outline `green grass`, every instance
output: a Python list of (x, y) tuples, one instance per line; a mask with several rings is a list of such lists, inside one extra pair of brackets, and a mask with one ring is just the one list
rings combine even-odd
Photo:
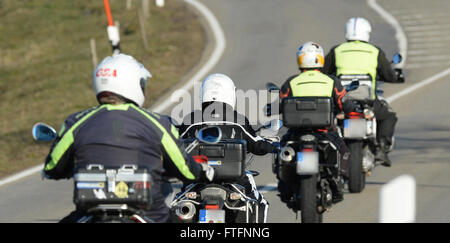
[[(49, 150), (50, 143), (38, 143), (31, 138), (31, 128), (38, 121), (47, 123), (58, 129), (66, 117), (70, 114), (97, 104), (92, 87), (92, 76), (93, 68), (90, 46), (90, 39), (95, 38), (99, 61), (112, 53), (106, 32), (106, 18), (103, 6), (103, 1), (95, 0), (74, 1), (70, 0), (0, 0), (0, 178), (28, 167), (42, 163)], [(149, 107), (159, 96), (163, 95), (186, 73), (199, 61), (206, 38), (198, 19), (181, 1), (166, 1), (165, 8), (156, 8), (152, 0), (150, 18), (145, 21), (149, 50), (145, 51), (141, 36), (138, 18), (138, 1), (134, 1), (131, 9), (126, 11), (125, 0), (110, 0), (113, 18), (120, 22), (121, 51), (134, 57), (150, 70), (153, 76), (146, 91), (148, 99), (143, 107)]]

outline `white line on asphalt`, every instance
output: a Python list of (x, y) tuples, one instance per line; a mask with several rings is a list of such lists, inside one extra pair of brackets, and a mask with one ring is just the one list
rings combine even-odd
[[(398, 21), (389, 13), (380, 6), (376, 1), (377, 0), (367, 0), (368, 5), (372, 8), (383, 18), (390, 24), (393, 26), (396, 32), (396, 39), (398, 40), (399, 46), (399, 51), (405, 60), (407, 59), (407, 53), (408, 43), (406, 35), (403, 30)], [(400, 64), (398, 66), (399, 68), (403, 68), (406, 62), (407, 61), (405, 61)]]
[(425, 36), (420, 38), (418, 37), (410, 38), (410, 42), (413, 43), (420, 43), (418, 44), (425, 43), (440, 43), (446, 41), (450, 41), (450, 36), (445, 36), (433, 37)]
[(31, 175), (40, 171), (43, 169), (43, 164), (36, 166), (20, 172), (4, 179), (0, 180), (0, 186), (2, 186), (4, 185), (18, 180)]
[(428, 25), (422, 25), (416, 26), (404, 27), (404, 30), (408, 32), (421, 31), (428, 31), (437, 30), (446, 29), (450, 28), (450, 24), (443, 24), (441, 25), (432, 24)]
[(411, 57), (410, 58), (409, 60), (412, 62), (419, 62), (426, 63), (430, 61), (441, 61), (450, 60), (450, 54), (432, 54), (428, 55), (423, 55)]
[(420, 69), (432, 67), (445, 67), (450, 66), (450, 61), (445, 62), (439, 61), (434, 61), (436, 62), (418, 63), (413, 63), (409, 62), (407, 66), (406, 65), (407, 69)]
[[(188, 91), (193, 87), (194, 87), (195, 83), (201, 81), (213, 67), (217, 64), (223, 53), (225, 49), (226, 45), (226, 41), (224, 33), (218, 21), (212, 12), (204, 5), (196, 0), (183, 0), (190, 4), (200, 11), (206, 19), (209, 24), (214, 36), (216, 44), (213, 52), (209, 60), (181, 89)], [(172, 103), (169, 98), (167, 101), (155, 107), (150, 108), (152, 111), (159, 113), (167, 109)]]
[[(373, 8), (383, 18), (395, 28), (396, 32), (396, 37), (399, 43), (399, 50), (401, 55), (406, 59), (406, 56), (408, 44), (406, 36), (402, 28), (396, 19), (379, 5), (375, 0), (367, 0), (369, 6)], [(396, 94), (391, 96), (386, 99), (389, 103), (391, 103), (398, 99), (415, 91), (418, 89), (430, 84), (450, 74), (450, 68), (449, 68), (433, 76), (415, 84), (414, 85), (403, 90)], [(402, 68), (406, 62), (403, 62)]]
[(409, 37), (433, 37), (438, 36), (449, 35), (450, 33), (450, 29), (445, 29), (441, 28), (440, 30), (434, 30), (430, 31), (426, 30), (416, 31), (417, 32), (410, 31), (408, 34)]
[(450, 68), (447, 68), (447, 69), (433, 76), (411, 86), (403, 90), (396, 94), (391, 96), (386, 99), (389, 103), (391, 103), (400, 98), (419, 89), (436, 81), (450, 74)]

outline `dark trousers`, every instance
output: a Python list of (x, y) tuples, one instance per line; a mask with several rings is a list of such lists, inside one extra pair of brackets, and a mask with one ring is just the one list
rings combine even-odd
[(382, 100), (376, 99), (373, 106), (374, 111), (377, 121), (377, 139), (380, 143), (384, 140), (387, 146), (392, 144), (392, 138), (394, 134), (395, 126), (398, 119), (395, 112), (391, 108), (387, 102)]

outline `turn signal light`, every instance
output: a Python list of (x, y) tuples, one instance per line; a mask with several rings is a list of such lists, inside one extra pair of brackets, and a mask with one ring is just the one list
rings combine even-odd
[(238, 200), (242, 197), (241, 196), (239, 193), (233, 192), (234, 193), (230, 193), (230, 199), (233, 200)]
[(186, 192), (186, 197), (190, 199), (196, 199), (197, 197), (197, 193), (195, 192), (188, 192), (187, 194)]

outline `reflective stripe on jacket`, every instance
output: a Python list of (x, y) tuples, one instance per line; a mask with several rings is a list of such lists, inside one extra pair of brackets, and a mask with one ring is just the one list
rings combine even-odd
[(87, 164), (102, 164), (112, 166), (119, 166), (125, 164), (134, 164), (147, 167), (156, 181), (161, 180), (161, 175), (166, 173), (170, 176), (176, 177), (184, 181), (195, 180), (200, 175), (201, 167), (197, 164), (184, 152), (182, 140), (178, 140), (178, 133), (168, 117), (163, 116), (147, 111), (132, 104), (124, 104), (122, 105), (103, 105), (74, 114), (68, 117), (63, 125), (58, 137), (54, 143), (46, 161), (44, 170), (52, 179), (68, 178), (72, 176), (73, 171), (76, 166), (83, 166)]
[(290, 81), (290, 87), (293, 97), (333, 97), (333, 90), (335, 81), (328, 76), (320, 72), (316, 71), (307, 71), (302, 73), (295, 78)]

